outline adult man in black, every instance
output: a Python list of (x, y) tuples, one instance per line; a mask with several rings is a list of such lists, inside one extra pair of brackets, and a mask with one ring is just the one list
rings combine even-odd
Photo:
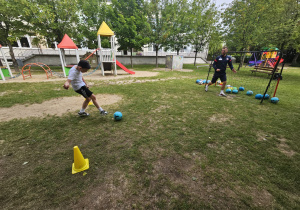
[(214, 84), (217, 80), (219, 77), (222, 83), (221, 91), (219, 95), (219, 96), (223, 96), (226, 97), (226, 95), (224, 92), (224, 90), (226, 86), (227, 77), (226, 76), (226, 68), (227, 64), (228, 64), (231, 70), (235, 73), (236, 73), (236, 71), (233, 66), (232, 63), (231, 57), (227, 55), (228, 49), (227, 47), (223, 47), (222, 50), (222, 55), (219, 56), (214, 60), (213, 67), (216, 70), (212, 79), (205, 87), (205, 91), (208, 91), (208, 86)]

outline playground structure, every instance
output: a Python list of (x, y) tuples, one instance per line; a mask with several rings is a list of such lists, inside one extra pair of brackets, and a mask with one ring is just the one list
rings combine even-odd
[(30, 63), (25, 65), (24, 65), (22, 69), (22, 73), (23, 79), (24, 81), (26, 77), (28, 77), (32, 78), (31, 71), (31, 67), (33, 66), (37, 66), (41, 67), (45, 72), (48, 80), (51, 76), (53, 76), (52, 72), (50, 68), (50, 67), (43, 63)]
[(5, 81), (5, 77), (13, 77), (11, 70), (6, 58), (2, 48), (2, 45), (0, 45), (0, 50), (6, 66), (0, 66), (0, 80), (1, 78), (4, 82)]
[[(279, 53), (279, 49), (277, 48), (263, 48), (262, 51), (258, 52), (253, 52), (250, 61), (248, 62), (248, 66), (252, 66), (269, 67), (274, 68), (274, 67), (276, 63), (279, 58), (278, 51)], [(281, 59), (280, 62), (281, 63), (285, 60)], [(258, 57), (260, 57), (260, 60), (257, 60)]]
[[(131, 74), (135, 74), (135, 72), (129, 70), (119, 62), (116, 59), (116, 54), (115, 37), (114, 33), (104, 21), (103, 21), (97, 33), (98, 45), (99, 48), (96, 50), (99, 50), (99, 59), (101, 64), (101, 68), (102, 76), (104, 76), (104, 63), (110, 63), (113, 67), (113, 73), (116, 77), (117, 73), (117, 65), (122, 69), (128, 73)], [(101, 43), (101, 36), (107, 37), (111, 38), (110, 39), (111, 48), (102, 48)], [(92, 52), (95, 53), (96, 51)]]
[(70, 69), (73, 65), (67, 65), (66, 62), (65, 54), (61, 51), (64, 49), (75, 49), (76, 55), (77, 63), (80, 61), (78, 52), (78, 48), (72, 40), (67, 34), (65, 34), (61, 42), (57, 45), (56, 41), (55, 44), (56, 46), (59, 50), (60, 59), (64, 76), (65, 78), (68, 74)]

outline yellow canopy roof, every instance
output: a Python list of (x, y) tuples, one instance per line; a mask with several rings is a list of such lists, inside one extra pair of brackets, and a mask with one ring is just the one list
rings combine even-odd
[(97, 35), (104, 36), (113, 36), (114, 34), (114, 33), (104, 21), (103, 21), (97, 33)]

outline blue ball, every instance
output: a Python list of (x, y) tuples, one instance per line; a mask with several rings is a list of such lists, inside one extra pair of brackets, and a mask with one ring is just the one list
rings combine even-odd
[(249, 95), (253, 95), (253, 91), (249, 90), (249, 92), (248, 90), (246, 94)]
[(243, 87), (239, 87), (239, 91), (244, 91), (246, 89)]
[(206, 82), (206, 80), (201, 81), (203, 82), (204, 85)]
[(120, 121), (122, 118), (122, 113), (118, 111), (114, 113), (114, 118), (116, 121)]
[(231, 93), (237, 94), (239, 92), (237, 91), (239, 90), (235, 89), (231, 91), (233, 92)]
[(263, 95), (261, 94), (256, 94), (255, 97), (255, 99), (262, 99), (263, 97)]
[(207, 83), (210, 83), (212, 81), (208, 80), (207, 79)]
[(272, 103), (278, 103), (279, 101), (280, 100), (276, 97), (272, 97), (271, 100)]
[(269, 99), (270, 98), (269, 94), (265, 94), (264, 99)]
[(226, 93), (231, 93), (231, 89), (226, 89)]
[(196, 81), (197, 84), (200, 83), (201, 80), (199, 79), (197, 80)]

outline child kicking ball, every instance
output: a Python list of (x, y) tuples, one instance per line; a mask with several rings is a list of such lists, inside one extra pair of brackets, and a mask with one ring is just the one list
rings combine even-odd
[(85, 112), (85, 110), (91, 100), (95, 106), (99, 109), (101, 115), (107, 115), (107, 112), (100, 107), (93, 92), (90, 91), (89, 87), (85, 81), (82, 75), (82, 73), (84, 73), (88, 71), (91, 67), (87, 60), (82, 60), (78, 63), (79, 64), (74, 66), (70, 69), (68, 78), (63, 86), (67, 91), (71, 83), (71, 85), (75, 92), (82, 95), (85, 99), (85, 101), (83, 102), (81, 110), (78, 113), (79, 116), (89, 116), (89, 114)]

